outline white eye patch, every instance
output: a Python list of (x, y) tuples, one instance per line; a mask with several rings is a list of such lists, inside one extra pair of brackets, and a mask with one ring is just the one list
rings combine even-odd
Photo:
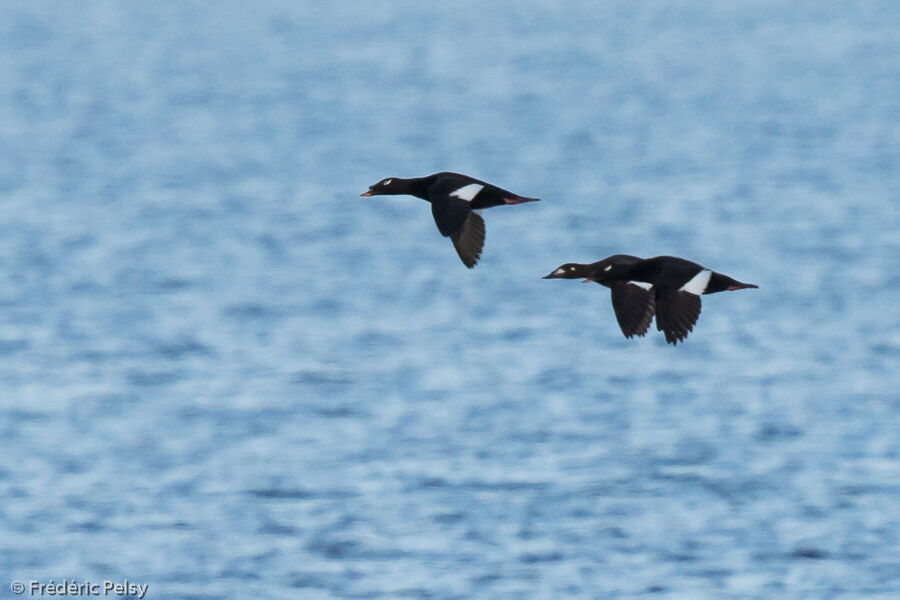
[(470, 201), (483, 189), (483, 185), (473, 183), (462, 187), (449, 194), (450, 197), (456, 197), (466, 201)]
[(607, 265), (603, 270), (606, 272), (610, 271), (612, 269), (612, 265)]
[(383, 185), (385, 185), (386, 186), (391, 184), (392, 180), (392, 178), (391, 178), (384, 180)]

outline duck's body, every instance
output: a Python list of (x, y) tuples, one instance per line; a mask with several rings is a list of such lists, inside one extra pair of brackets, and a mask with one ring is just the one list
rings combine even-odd
[(438, 229), (443, 236), (450, 237), (463, 263), (470, 269), (476, 264), (481, 254), (485, 236), (484, 222), (481, 216), (472, 211), (507, 204), (516, 204), (539, 200), (535, 198), (523, 197), (483, 181), (459, 173), (442, 172), (419, 178), (386, 178), (373, 185), (361, 196), (384, 195), (411, 195), (431, 202), (433, 216)]
[(685, 339), (698, 319), (701, 308), (700, 295), (723, 291), (759, 287), (753, 284), (743, 283), (682, 258), (667, 256), (644, 259), (628, 255), (615, 255), (588, 265), (569, 263), (561, 266), (544, 278), (584, 278), (586, 282), (596, 282), (611, 288), (612, 304), (621, 329), (626, 337), (644, 336), (655, 313), (658, 327), (664, 334), (667, 342), (674, 344)]

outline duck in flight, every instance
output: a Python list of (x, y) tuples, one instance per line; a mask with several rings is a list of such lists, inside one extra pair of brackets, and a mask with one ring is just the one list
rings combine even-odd
[(569, 279), (584, 278), (584, 282), (595, 282), (610, 288), (613, 307), (619, 325), (626, 338), (645, 335), (655, 313), (658, 330), (663, 331), (666, 341), (674, 345), (685, 340), (698, 318), (701, 310), (700, 295), (758, 287), (753, 284), (743, 283), (683, 258), (664, 256), (645, 259), (629, 255), (615, 255), (591, 264), (566, 263), (547, 275), (545, 279), (564, 278)]
[(523, 197), (483, 181), (459, 173), (441, 172), (424, 177), (404, 179), (395, 177), (383, 179), (370, 187), (362, 196), (386, 195), (411, 195), (430, 202), (434, 219), (438, 229), (443, 236), (450, 238), (460, 258), (467, 268), (471, 268), (478, 262), (484, 245), (485, 233), (484, 220), (476, 210), (502, 205), (537, 201), (538, 198)]

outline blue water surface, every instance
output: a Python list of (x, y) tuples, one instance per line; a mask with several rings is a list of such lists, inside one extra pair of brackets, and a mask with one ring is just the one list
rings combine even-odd
[[(894, 1), (842, 2), (416, 2), (34, 2), (0, 2), (0, 586), (0, 598), (13, 597), (10, 581), (126, 580), (149, 585), (152, 598), (423, 598), (891, 599), (900, 597), (900, 8)], [(702, 317), (685, 344), (672, 348), (658, 332), (629, 341), (618, 330), (605, 287), (540, 279), (562, 262), (590, 262), (614, 253), (684, 256), (760, 288), (704, 297)], [(542, 202), (486, 210), (487, 239), (482, 262), (469, 272), (434, 226), (428, 204), (409, 197), (358, 197), (381, 177), (423, 175), (440, 170), (463, 171)]]

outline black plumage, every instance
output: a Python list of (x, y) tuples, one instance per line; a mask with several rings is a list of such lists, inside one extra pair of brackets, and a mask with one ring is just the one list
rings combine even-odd
[(701, 312), (700, 295), (723, 291), (759, 287), (753, 284), (746, 284), (687, 260), (669, 256), (646, 259), (628, 255), (613, 255), (601, 261), (589, 264), (566, 263), (544, 278), (583, 278), (587, 282), (596, 282), (611, 288), (612, 304), (620, 327), (625, 337), (644, 336), (654, 315), (656, 315), (657, 329), (663, 332), (668, 343), (676, 344), (684, 341), (693, 328)]
[(479, 260), (485, 240), (485, 228), (482, 216), (472, 211), (507, 204), (516, 204), (539, 200), (535, 198), (523, 197), (483, 181), (459, 173), (442, 172), (419, 178), (386, 178), (371, 186), (362, 196), (385, 195), (410, 195), (429, 201), (432, 207), (432, 214), (439, 231), (443, 236), (450, 238), (461, 260), (468, 268), (472, 268)]

